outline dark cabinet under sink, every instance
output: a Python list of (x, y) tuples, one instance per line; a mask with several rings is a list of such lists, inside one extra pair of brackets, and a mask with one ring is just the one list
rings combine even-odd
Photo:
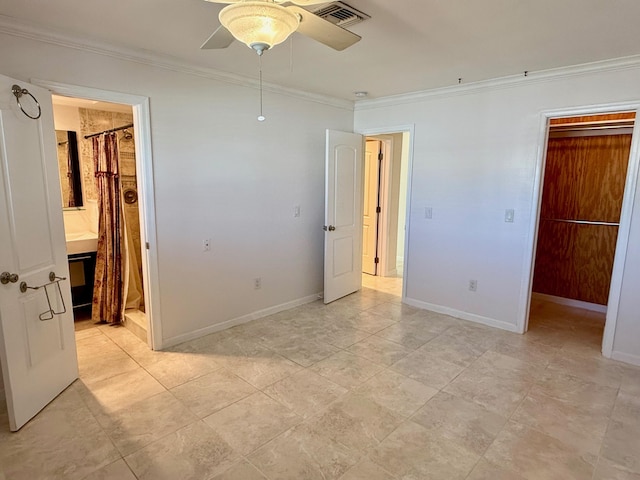
[(96, 255), (95, 251), (85, 253), (73, 254), (68, 256), (71, 289), (73, 308), (76, 309), (84, 307), (90, 307), (92, 303), (93, 292), (95, 271)]

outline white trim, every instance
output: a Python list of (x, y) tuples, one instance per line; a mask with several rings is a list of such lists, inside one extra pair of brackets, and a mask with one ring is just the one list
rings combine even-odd
[(415, 131), (415, 124), (407, 124), (403, 125), (397, 125), (385, 127), (369, 128), (363, 129), (356, 131), (365, 137), (386, 134), (409, 132), (408, 160), (407, 173), (408, 177), (407, 182), (407, 187), (405, 231), (404, 239), (405, 247), (405, 260), (403, 270), (402, 301), (406, 299), (408, 273), (409, 267), (409, 244), (411, 220), (411, 203), (414, 153)]
[(636, 120), (634, 126), (625, 187), (618, 232), (608, 303), (608, 309), (603, 338), (602, 350), (604, 357), (611, 358), (614, 352), (614, 345), (624, 272), (631, 228), (632, 217), (638, 180), (640, 164), (640, 117), (640, 104), (635, 104), (633, 109), (636, 113)]
[(524, 334), (528, 329), (530, 310), (531, 297), (533, 286), (533, 279), (535, 259), (537, 244), (539, 221), (539, 213), (541, 208), (543, 183), (544, 177), (544, 168), (546, 160), (548, 137), (548, 118), (543, 114), (541, 115), (537, 156), (534, 178), (534, 186), (532, 194), (530, 222), (528, 232), (528, 236), (525, 240), (525, 254), (523, 260), (523, 275), (521, 283), (518, 313), (516, 320), (517, 328), (518, 333)]
[(476, 323), (478, 323), (510, 332), (519, 333), (516, 325), (502, 321), (462, 311), (447, 307), (429, 303), (409, 298), (404, 298), (402, 303), (421, 309), (449, 315), (461, 319)]
[(232, 319), (213, 325), (177, 336), (165, 339), (161, 347), (163, 349), (210, 334), (259, 319), (303, 305), (317, 301), (323, 297), (323, 292), (318, 293), (287, 302)]
[(611, 359), (622, 362), (638, 366), (640, 366), (640, 356), (616, 351), (613, 351), (610, 357)]
[(532, 292), (532, 298), (535, 299), (543, 300), (557, 304), (562, 305), (573, 307), (596, 312), (601, 313), (607, 313), (607, 306), (573, 299), (555, 296), (536, 292)]
[(527, 72), (526, 76), (522, 74), (500, 77), (466, 84), (449, 86), (421, 91), (383, 97), (378, 99), (360, 100), (355, 102), (355, 111), (359, 111), (406, 104), (411, 104), (433, 98), (439, 98), (463, 95), (474, 93), (480, 90), (490, 90), (516, 87), (524, 84), (539, 83), (557, 79), (582, 75), (589, 73), (631, 69), (640, 67), (640, 55), (626, 57), (550, 69), (533, 72)]
[[(605, 104), (568, 109), (543, 111), (540, 116), (540, 137), (538, 149), (529, 236), (525, 250), (523, 274), (518, 319), (518, 331), (524, 333), (528, 327), (529, 311), (532, 294), (532, 288), (538, 229), (541, 204), (544, 165), (546, 160), (548, 123), (551, 118), (574, 116), (579, 116), (626, 111), (633, 111), (640, 115), (640, 102), (635, 103), (623, 103)], [(632, 217), (640, 160), (640, 119), (636, 117), (626, 179), (613, 267), (602, 346), (602, 352), (605, 357), (612, 358), (616, 327), (624, 269), (629, 241)]]
[[(173, 71), (249, 88), (260, 89), (259, 81), (251, 78), (210, 68), (196, 66), (182, 61), (174, 57), (151, 53), (145, 50), (119, 47), (104, 43), (60, 33), (13, 18), (0, 15), (0, 33), (82, 51)], [(351, 100), (341, 99), (327, 95), (317, 94), (269, 83), (263, 83), (264, 91), (300, 99), (347, 110), (352, 112), (355, 103)]]
[(48, 89), (54, 93), (59, 95), (131, 105), (133, 109), (136, 157), (136, 166), (139, 172), (138, 181), (142, 194), (139, 198), (139, 204), (141, 223), (141, 242), (144, 247), (146, 241), (150, 246), (146, 253), (146, 261), (143, 261), (144, 287), (145, 303), (148, 322), (147, 334), (149, 346), (156, 351), (163, 344), (160, 302), (158, 257), (156, 229), (156, 216), (154, 188), (149, 99), (147, 97), (37, 79), (32, 79), (31, 82)]
[(390, 210), (392, 189), (391, 186), (393, 179), (392, 168), (394, 145), (394, 138), (376, 138), (381, 144), (383, 155), (383, 167), (380, 172), (381, 176), (379, 180), (379, 184), (381, 204), (381, 214), (379, 218), (378, 233), (379, 248), (378, 253), (380, 257), (378, 276), (385, 277), (390, 276), (388, 270), (391, 266), (395, 267), (395, 263), (390, 263), (389, 248), (389, 225), (391, 214)]

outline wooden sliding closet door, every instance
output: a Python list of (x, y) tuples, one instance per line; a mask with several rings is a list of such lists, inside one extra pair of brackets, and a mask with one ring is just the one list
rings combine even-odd
[(533, 287), (534, 292), (606, 305), (608, 297), (629, 155), (632, 135), (620, 135), (588, 136), (550, 139), (548, 145)]

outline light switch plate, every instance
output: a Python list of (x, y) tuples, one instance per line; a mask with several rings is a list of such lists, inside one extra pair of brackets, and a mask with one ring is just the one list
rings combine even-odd
[(505, 212), (505, 222), (508, 223), (514, 223), (514, 219), (515, 213), (514, 209), (506, 209)]

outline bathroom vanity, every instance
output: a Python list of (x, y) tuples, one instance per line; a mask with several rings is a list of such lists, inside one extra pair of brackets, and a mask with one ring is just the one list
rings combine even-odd
[(95, 270), (96, 252), (77, 253), (68, 255), (70, 279), (73, 306), (74, 310), (85, 307), (91, 306), (92, 302)]

